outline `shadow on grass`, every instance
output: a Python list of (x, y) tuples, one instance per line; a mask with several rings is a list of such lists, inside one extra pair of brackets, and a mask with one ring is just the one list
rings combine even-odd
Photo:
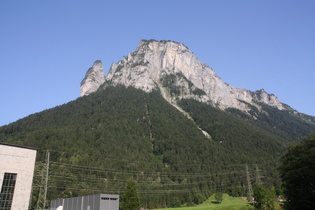
[(212, 204), (221, 204), (221, 202), (215, 201), (211, 201)]

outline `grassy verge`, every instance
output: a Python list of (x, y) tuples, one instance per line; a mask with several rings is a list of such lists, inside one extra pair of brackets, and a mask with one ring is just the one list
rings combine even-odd
[[(238, 198), (232, 197), (226, 194), (223, 194), (223, 200), (221, 204), (217, 203), (213, 195), (209, 198), (203, 203), (197, 206), (193, 207), (187, 207), (175, 208), (171, 208), (171, 210), (213, 210), (241, 210), (254, 209), (250, 204), (243, 199), (242, 198)], [(157, 209), (160, 210), (166, 210), (164, 209)]]

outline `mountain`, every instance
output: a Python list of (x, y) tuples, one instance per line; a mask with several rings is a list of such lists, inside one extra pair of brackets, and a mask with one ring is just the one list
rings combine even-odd
[[(128, 86), (132, 86), (143, 90), (149, 92), (155, 89), (160, 91), (165, 99), (170, 102), (175, 102), (181, 99), (190, 98), (216, 106), (222, 109), (231, 108), (235, 108), (244, 111), (250, 111), (249, 105), (260, 107), (259, 103), (263, 103), (281, 110), (292, 110), (288, 106), (280, 102), (278, 98), (272, 94), (267, 94), (263, 89), (259, 91), (253, 92), (240, 88), (235, 88), (223, 82), (210, 67), (198, 60), (194, 54), (183, 44), (171, 41), (142, 40), (135, 52), (130, 53), (120, 61), (112, 65), (103, 83), (110, 83), (114, 85), (121, 84)], [(81, 96), (96, 91), (96, 86), (103, 85), (97, 81), (103, 80), (103, 75), (98, 74), (97, 76), (91, 75), (95, 81), (88, 81), (84, 79), (81, 86)], [(90, 90), (86, 91), (88, 84), (93, 84)], [(93, 70), (90, 74), (94, 74)]]
[[(268, 94), (263, 90), (252, 92), (227, 85), (208, 67), (200, 62), (183, 44), (167, 41), (142, 40), (135, 52), (131, 53), (116, 64), (112, 65), (106, 78), (101, 61), (96, 61), (86, 74), (81, 84), (81, 97), (63, 105), (37, 113), (0, 128), (0, 141), (35, 147), (39, 148), (33, 187), (33, 205), (35, 205), (40, 191), (43, 164), (45, 160), (45, 151), (49, 150), (51, 154), (49, 173), (48, 200), (57, 198), (100, 193), (123, 193), (125, 183), (131, 178), (137, 181), (142, 204), (144, 208), (173, 207), (183, 204), (190, 205), (198, 204), (216, 191), (223, 191), (235, 196), (245, 196), (247, 190), (247, 171), (251, 175), (251, 182), (261, 181), (265, 185), (274, 185), (276, 189), (280, 189), (280, 180), (277, 170), (280, 158), (289, 144), (310, 133), (315, 131), (315, 121), (314, 117), (298, 113), (287, 105), (283, 104), (273, 95)], [(249, 171), (245, 170), (248, 164)]]
[(101, 85), (105, 82), (104, 73), (104, 72), (101, 61), (100, 60), (96, 60), (98, 61), (95, 61), (93, 66), (88, 70), (84, 78), (81, 83), (81, 90), (80, 94), (81, 96), (90, 94), (91, 93), (96, 91), (99, 87)]
[[(89, 69), (85, 77), (81, 83), (81, 96), (89, 94), (110, 85), (114, 86), (117, 85), (131, 86), (146, 92), (159, 91), (163, 98), (180, 111), (191, 120), (192, 118), (179, 104), (180, 100), (191, 99), (201, 102), (228, 112), (232, 111), (249, 120), (254, 120), (252, 123), (260, 124), (269, 123), (272, 117), (274, 108), (282, 113), (284, 120), (272, 125), (275, 127), (284, 122), (289, 122), (293, 119), (303, 123), (306, 129), (300, 128), (294, 135), (289, 127), (281, 136), (293, 141), (300, 138), (304, 135), (308, 134), (315, 122), (315, 118), (298, 112), (287, 105), (282, 103), (275, 95), (266, 93), (264, 89), (253, 91), (233, 87), (223, 82), (221, 78), (216, 75), (215, 71), (197, 59), (197, 58), (184, 44), (172, 41), (141, 40), (135, 52), (130, 53), (117, 63), (113, 63), (106, 76), (97, 69), (101, 68), (101, 61), (96, 61), (91, 69)], [(197, 126), (207, 137), (212, 135), (197, 125)], [(87, 77), (92, 79), (86, 80)]]

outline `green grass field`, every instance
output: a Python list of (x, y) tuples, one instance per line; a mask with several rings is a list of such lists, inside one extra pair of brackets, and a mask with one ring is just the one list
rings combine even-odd
[[(223, 200), (221, 204), (218, 204), (215, 199), (213, 194), (210, 198), (209, 198), (203, 203), (197, 206), (193, 207), (187, 207), (173, 208), (169, 208), (172, 210), (218, 210), (240, 210), (255, 209), (249, 203), (245, 201), (241, 198), (238, 198), (232, 197), (226, 194), (223, 194)], [(166, 210), (164, 209), (157, 209), (160, 210)]]

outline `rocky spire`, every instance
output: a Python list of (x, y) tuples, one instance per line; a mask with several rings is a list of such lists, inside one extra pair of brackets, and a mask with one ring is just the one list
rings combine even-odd
[(105, 81), (104, 72), (103, 68), (102, 63), (100, 60), (96, 60), (93, 65), (87, 72), (84, 78), (81, 83), (80, 90), (80, 96), (88, 95), (93, 92), (97, 91), (97, 90)]

